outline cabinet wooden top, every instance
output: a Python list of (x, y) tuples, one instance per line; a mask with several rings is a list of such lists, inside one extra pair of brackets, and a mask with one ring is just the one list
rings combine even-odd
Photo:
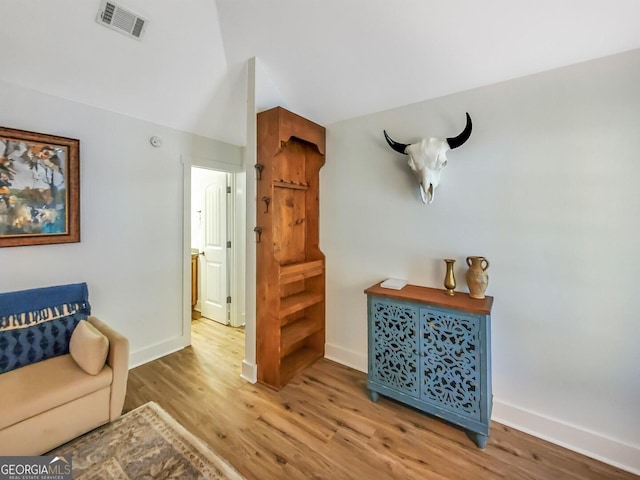
[(402, 300), (419, 302), (441, 307), (454, 309), (476, 314), (490, 314), (493, 302), (493, 297), (487, 296), (483, 299), (473, 299), (467, 293), (457, 292), (452, 296), (447, 294), (446, 290), (413, 285), (407, 285), (400, 290), (391, 289), (380, 287), (380, 282), (368, 288), (364, 292), (368, 295), (372, 295)]

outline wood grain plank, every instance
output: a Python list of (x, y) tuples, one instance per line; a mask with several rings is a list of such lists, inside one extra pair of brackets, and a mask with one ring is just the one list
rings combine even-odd
[(493, 302), (493, 297), (487, 296), (483, 299), (475, 299), (470, 297), (469, 294), (462, 292), (457, 292), (452, 296), (447, 294), (446, 290), (413, 285), (407, 285), (399, 290), (380, 287), (381, 282), (368, 288), (363, 292), (367, 294), (398, 299), (403, 299), (409, 301), (416, 301), (442, 307), (465, 311), (470, 313), (485, 314), (490, 314)]
[[(310, 292), (307, 291), (286, 297), (281, 300), (281, 305), (279, 313), (279, 318), (283, 319), (287, 316), (305, 309), (324, 300), (324, 297), (322, 293)], [(286, 323), (282, 324), (286, 326)]]

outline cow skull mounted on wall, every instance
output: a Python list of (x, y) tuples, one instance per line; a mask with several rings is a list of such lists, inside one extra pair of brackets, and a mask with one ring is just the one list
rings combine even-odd
[(387, 142), (395, 151), (409, 156), (408, 164), (416, 176), (420, 184), (420, 191), (422, 200), (425, 204), (433, 202), (435, 190), (439, 186), (442, 169), (447, 165), (446, 151), (457, 148), (466, 142), (470, 136), (472, 128), (471, 118), (467, 112), (466, 117), (466, 125), (463, 131), (457, 136), (444, 139), (434, 138), (423, 139), (413, 144), (402, 144), (391, 139), (385, 129), (384, 134)]

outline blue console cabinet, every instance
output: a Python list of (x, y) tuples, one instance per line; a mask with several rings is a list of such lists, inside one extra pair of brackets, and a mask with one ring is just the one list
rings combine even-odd
[(493, 298), (473, 299), (465, 293), (457, 292), (452, 297), (444, 290), (408, 285), (400, 290), (382, 288), (377, 284), (365, 290), (368, 300), (368, 374), (367, 385), (373, 401), (377, 401), (379, 394), (389, 397), (462, 427), (478, 447), (484, 448), (488, 439), (492, 405), (490, 340), (490, 318)]

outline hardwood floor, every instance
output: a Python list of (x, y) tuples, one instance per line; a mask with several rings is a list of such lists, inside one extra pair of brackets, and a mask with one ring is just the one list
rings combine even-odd
[(477, 449), (461, 430), (383, 397), (375, 404), (368, 398), (366, 375), (323, 358), (278, 392), (259, 384), (251, 385), (240, 378), (244, 347), (244, 332), (205, 319), (193, 320), (192, 346), (134, 369), (130, 372), (125, 411), (130, 410), (148, 401), (154, 401), (226, 459), (248, 479), (264, 480), (275, 479), (383, 480), (392, 479), (572, 479), (635, 479), (639, 477), (493, 422), (487, 447), (483, 450)]

